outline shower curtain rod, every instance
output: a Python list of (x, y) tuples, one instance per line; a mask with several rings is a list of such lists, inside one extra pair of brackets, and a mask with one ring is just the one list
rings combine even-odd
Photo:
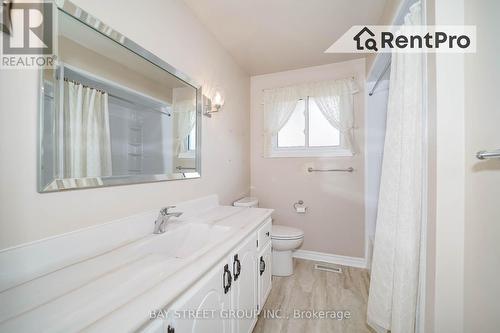
[[(109, 96), (113, 98), (117, 99), (130, 104), (136, 107), (140, 107), (141, 105), (139, 104), (126, 99), (113, 94), (108, 93)], [(142, 109), (140, 110), (142, 111), (151, 112), (155, 112), (160, 113), (169, 117), (171, 117), (171, 113), (166, 112), (155, 108), (149, 107), (150, 108)]]
[(135, 106), (145, 106), (149, 109), (141, 109), (144, 111), (153, 112), (157, 112), (165, 115), (170, 117), (171, 113), (162, 110), (155, 107), (149, 106), (132, 101), (109, 92), (108, 89), (99, 89), (88, 86), (78, 81), (70, 79), (66, 76), (66, 70), (74, 73), (78, 76), (83, 76), (83, 77), (99, 83), (107, 87), (112, 87), (122, 91), (128, 94), (135, 95), (150, 102), (151, 102), (163, 105), (168, 105), (168, 102), (158, 99), (143, 93), (117, 83), (106, 79), (72, 65), (66, 63), (60, 62), (60, 68), (62, 72), (61, 76), (66, 80), (94, 89), (107, 93), (109, 96), (125, 102)]
[(369, 93), (369, 96), (372, 96), (379, 83), (381, 79), (385, 74), (390, 67), (391, 63), (391, 60), (389, 60), (384, 69), (377, 79), (372, 89)]

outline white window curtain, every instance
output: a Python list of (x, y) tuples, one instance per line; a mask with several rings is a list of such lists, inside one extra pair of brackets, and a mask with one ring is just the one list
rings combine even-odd
[(64, 81), (64, 88), (63, 132), (64, 138), (63, 143), (64, 149), (64, 178), (85, 178), (92, 177), (111, 176), (112, 172), (111, 146), (108, 101), (108, 94), (92, 88), (86, 87), (81, 84), (68, 81)]
[(174, 116), (176, 120), (177, 125), (176, 146), (176, 152), (177, 154), (186, 152), (188, 148), (186, 144), (187, 139), (189, 135), (193, 129), (196, 123), (196, 108), (195, 101), (191, 100), (182, 100), (174, 102), (173, 106), (173, 110)]
[(299, 99), (303, 98), (300, 91), (299, 87), (286, 87), (268, 90), (264, 91), (264, 156), (269, 157), (271, 153), (272, 143), (273, 139), (284, 126), (290, 118), (294, 110)]
[[(412, 333), (415, 329), (419, 279), (422, 187), (422, 133), (422, 54), (393, 53), (392, 58), (386, 132), (375, 238), (367, 314), (368, 322), (377, 332)], [(421, 21), (421, 8), (419, 2), (410, 8), (410, 12), (405, 18), (403, 30), (408, 26), (419, 25)]]
[(339, 130), (344, 139), (344, 146), (354, 152), (356, 149), (353, 132), (354, 124), (353, 95), (359, 91), (356, 83), (353, 78), (339, 80), (307, 83), (300, 85), (264, 90), (264, 156), (268, 158), (271, 154), (273, 139), (284, 126), (290, 118), (296, 106), (298, 100), (303, 99), (309, 96), (313, 97), (323, 115), (333, 127)]
[(354, 115), (353, 94), (358, 92), (359, 90), (353, 79), (346, 79), (332, 82), (319, 82), (312, 85), (310, 96), (313, 97), (316, 104), (329, 123), (340, 132), (343, 138), (343, 146), (354, 153), (358, 151), (354, 137)]

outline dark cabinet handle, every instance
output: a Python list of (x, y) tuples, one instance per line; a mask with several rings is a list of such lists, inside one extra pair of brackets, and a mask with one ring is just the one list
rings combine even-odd
[(231, 287), (232, 279), (228, 264), (227, 263), (224, 267), (223, 282), (224, 294), (227, 294)]
[(268, 236), (270, 236), (270, 232), (268, 232), (270, 231), (266, 232), (266, 236), (270, 237)]
[(241, 263), (238, 257), (238, 255), (237, 253), (234, 257), (233, 266), (234, 281), (236, 281), (241, 273)]
[(167, 333), (175, 333), (175, 329), (169, 325), (168, 324)]
[(262, 256), (260, 258), (260, 273), (261, 277), (264, 272), (266, 268), (266, 264)]

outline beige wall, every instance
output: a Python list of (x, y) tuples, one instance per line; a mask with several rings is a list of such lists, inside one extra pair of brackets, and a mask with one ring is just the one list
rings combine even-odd
[(100, 223), (164, 205), (213, 193), (219, 193), (222, 203), (227, 204), (248, 192), (250, 183), (249, 160), (249, 78), (197, 20), (181, 0), (127, 1), (126, 6), (122, 1), (76, 0), (74, 2), (155, 54), (203, 84), (222, 86), (226, 94), (226, 103), (222, 112), (210, 119), (203, 118), (202, 179), (125, 186), (44, 194), (36, 192), (37, 152), (38, 72), (30, 70), (5, 70), (0, 73), (0, 151), (2, 155), (0, 167), (0, 249), (26, 242)]
[(475, 0), (465, 0), (465, 24), (477, 25), (477, 53), (465, 55), (465, 165), (466, 177), (465, 181), (464, 276), (464, 332), (475, 332), (479, 333), (496, 332), (500, 331), (500, 285), (499, 281), (500, 271), (500, 160), (479, 161), (474, 157), (478, 151), (500, 149), (500, 107), (497, 90), (500, 86), (500, 46), (498, 42), (500, 4), (498, 0), (479, 1)]
[(499, 203), (500, 163), (496, 161), (479, 162), (474, 156), (479, 150), (500, 148), (498, 101), (496, 97), (500, 74), (499, 49), (495, 39), (499, 26), (497, 14), (500, 10), (498, 1), (454, 0), (427, 0), (428, 24), (466, 24), (477, 25), (477, 54), (441, 54), (429, 55), (428, 75), (429, 79), (429, 196), (427, 257), (426, 332), (495, 332), (500, 326), (498, 296), (500, 292), (498, 281), (499, 274), (500, 238), (500, 208)]
[[(364, 98), (365, 60), (361, 59), (352, 61), (251, 77), (251, 171), (252, 195), (258, 197), (262, 206), (276, 209), (273, 215), (275, 223), (301, 228), (305, 233), (304, 243), (301, 249), (355, 257), (364, 257)], [(356, 138), (361, 150), (355, 157), (320, 158), (263, 158), (263, 120), (262, 89), (277, 87), (314, 81), (345, 78), (354, 75), (362, 90), (354, 98)], [(357, 170), (353, 173), (321, 173), (310, 174), (306, 171), (309, 166), (320, 168), (345, 168), (352, 166)], [(308, 207), (307, 215), (299, 215), (292, 209), (292, 205), (302, 199)]]
[[(465, 173), (464, 160), (465, 156), (464, 141), (465, 112), (464, 107), (464, 54), (451, 54), (439, 53), (429, 55), (428, 75), (429, 79), (429, 179), (427, 235), (426, 324), (427, 332), (463, 332), (464, 301), (463, 294), (464, 216), (465, 199), (464, 195)], [(427, 1), (428, 24), (463, 24), (463, 1), (448, 0)]]

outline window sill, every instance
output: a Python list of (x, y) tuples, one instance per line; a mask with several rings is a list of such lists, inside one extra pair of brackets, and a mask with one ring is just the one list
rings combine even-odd
[(195, 152), (193, 151), (189, 151), (187, 152), (179, 153), (178, 156), (178, 158), (183, 159), (193, 159), (197, 156), (195, 156)]
[(354, 155), (352, 151), (348, 149), (330, 149), (332, 150), (324, 149), (295, 149), (275, 149), (270, 153), (269, 158), (296, 158), (319, 157), (353, 157)]

